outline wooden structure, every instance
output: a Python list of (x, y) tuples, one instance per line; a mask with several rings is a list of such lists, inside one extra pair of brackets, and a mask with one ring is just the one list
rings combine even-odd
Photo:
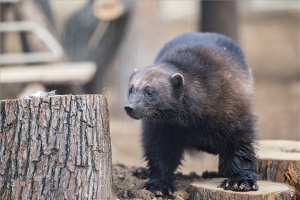
[(33, 50), (38, 49), (38, 51), (31, 52), (11, 53), (5, 53), (1, 54), (1, 60), (0, 64), (5, 65), (24, 64), (24, 63), (28, 64), (56, 62), (64, 60), (64, 52), (61, 46), (51, 34), (49, 31), (39, 24), (29, 21), (22, 21), (18, 22), (0, 22), (0, 33), (5, 34), (3, 33), (18, 32), (24, 34), (30, 38), (30, 40), (37, 42), (31, 42), (28, 44), (26, 44), (27, 48), (31, 47)]
[(75, 63), (69, 62), (65, 63), (48, 64), (38, 65), (34, 65), (30, 67), (26, 66), (15, 66), (5, 67), (1, 68), (0, 79), (2, 84), (7, 83), (25, 83), (37, 82), (45, 84), (50, 84), (54, 85), (61, 84), (68, 85), (85, 84), (91, 80), (96, 70), (96, 65), (91, 62), (77, 62)]
[(0, 32), (2, 39), (7, 34), (14, 32), (19, 33), (21, 37), (23, 52), (15, 53), (11, 53), (1, 52), (0, 56), (1, 74), (0, 76), (1, 84), (11, 84), (20, 83), (24, 85), (26, 90), (31, 90), (35, 87), (31, 86), (39, 83), (41, 87), (47, 86), (50, 91), (55, 85), (55, 89), (62, 93), (85, 93), (83, 86), (92, 80), (95, 75), (97, 68), (95, 62), (68, 62), (63, 48), (53, 35), (54, 32), (40, 8), (36, 3), (39, 2), (32, 0), (24, 0), (26, 1), (15, 2), (11, 1), (7, 2), (0, 2), (1, 4), (8, 6), (8, 5), (15, 10), (16, 16), (20, 21), (0, 21)]
[[(88, 93), (101, 93), (103, 87), (101, 84), (105, 76), (105, 72), (109, 65), (123, 36), (128, 19), (132, 3), (128, 0), (92, 1), (86, 1), (85, 5), (80, 10), (70, 17), (66, 25), (64, 33), (59, 32), (52, 11), (50, 0), (41, 1), (31, 0), (0, 0), (0, 11), (7, 11), (3, 8), (9, 8), (14, 13), (14, 17), (13, 21), (6, 19), (4, 12), (0, 14), (0, 39), (2, 43), (5, 39), (5, 36), (13, 32), (17, 32), (20, 36), (23, 51), (19, 53), (7, 53), (4, 48), (0, 48), (1, 58), (0, 65), (10, 67), (9, 72), (20, 69), (15, 65), (39, 65), (28, 70), (22, 69), (23, 75), (22, 79), (13, 78), (4, 83), (22, 83), (29, 88), (31, 83), (39, 83), (41, 87), (45, 86), (49, 90), (57, 89), (59, 93), (71, 93), (75, 94)], [(53, 70), (46, 82), (40, 78), (33, 78), (30, 82), (30, 78), (34, 74), (41, 74), (48, 70), (49, 62), (51, 66), (58, 65)], [(55, 73), (58, 74), (66, 73), (66, 77), (72, 79), (72, 81), (57, 80), (55, 76), (51, 76)], [(75, 72), (83, 72), (85, 81), (82, 81), (82, 75)], [(71, 68), (75, 62), (81, 62), (74, 65), (74, 71)], [(10, 92), (4, 90), (4, 95)], [(24, 76), (26, 81), (22, 81)], [(89, 62), (87, 65), (82, 64)], [(50, 83), (50, 78), (53, 78)], [(65, 85), (66, 81), (69, 84)]]
[(233, 200), (231, 199), (238, 200), (268, 200), (272, 199), (277, 200), (296, 200), (295, 191), (294, 193), (294, 188), (286, 184), (263, 181), (258, 181), (259, 189), (258, 191), (242, 192), (234, 192), (229, 190), (225, 190), (216, 186), (224, 179), (220, 178), (216, 178), (195, 183), (193, 183), (188, 187), (189, 197), (190, 200), (199, 200), (197, 199), (206, 200), (212, 199), (217, 200)]
[(108, 111), (106, 98), (100, 95), (83, 95), (77, 96), (68, 95), (64, 96), (56, 96), (44, 98), (9, 100), (0, 101), (0, 195), (0, 199), (111, 199), (112, 195), (111, 147), (110, 141)]

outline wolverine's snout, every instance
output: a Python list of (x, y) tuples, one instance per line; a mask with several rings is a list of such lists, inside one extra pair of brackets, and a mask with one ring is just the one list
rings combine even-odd
[(137, 120), (142, 118), (140, 110), (141, 109), (137, 107), (130, 103), (127, 103), (124, 108), (125, 112), (126, 110), (127, 115), (134, 119), (138, 119)]
[(129, 114), (133, 112), (134, 108), (130, 106), (126, 105), (128, 106), (125, 106), (124, 108), (127, 114)]

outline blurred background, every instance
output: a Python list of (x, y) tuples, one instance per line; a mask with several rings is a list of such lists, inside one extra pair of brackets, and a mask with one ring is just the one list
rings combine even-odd
[[(44, 0), (0, 0), (0, 84), (0, 99), (21, 98), (38, 90), (46, 91), (57, 90), (56, 94), (78, 94), (99, 93), (107, 96), (110, 114), (110, 125), (113, 153), (113, 162), (129, 165), (144, 166), (140, 144), (140, 130), (139, 121), (128, 118), (123, 110), (126, 99), (128, 79), (134, 69), (152, 64), (157, 53), (163, 45), (174, 37), (187, 32), (218, 32), (228, 35), (238, 42), (244, 51), (254, 76), (256, 95), (256, 108), (255, 113), (258, 119), (257, 130), (261, 139), (279, 139), (300, 140), (300, 58), (300, 2), (296, 0), (266, 0), (232, 1), (164, 0)], [(203, 153), (191, 155), (187, 154), (181, 170), (185, 173), (192, 171), (200, 173), (206, 170), (217, 170), (217, 157)]]

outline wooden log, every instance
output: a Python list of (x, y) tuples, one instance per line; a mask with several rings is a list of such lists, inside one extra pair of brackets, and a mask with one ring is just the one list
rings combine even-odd
[(111, 199), (112, 195), (112, 183), (111, 150), (107, 104), (106, 98), (100, 95), (81, 95), (79, 96), (67, 95), (65, 96), (56, 96), (44, 98), (39, 98), (16, 100), (8, 100), (0, 101), (0, 199)]
[(192, 200), (200, 200), (198, 199), (205, 200), (211, 199), (218, 200), (264, 200), (296, 200), (295, 191), (294, 193), (294, 188), (286, 184), (264, 181), (258, 181), (259, 189), (258, 191), (240, 192), (236, 192), (229, 190), (225, 190), (216, 186), (224, 179), (220, 178), (215, 178), (217, 179), (212, 179), (206, 180), (199, 182), (193, 183), (188, 187), (189, 199)]
[(257, 145), (258, 152), (257, 152), (259, 159), (257, 166), (257, 171), (259, 175), (259, 179), (266, 180), (283, 183), (287, 183), (295, 187), (296, 189), (297, 198), (300, 199), (300, 141), (276, 140), (260, 140)]
[(101, 20), (108, 21), (114, 20), (118, 18), (123, 14), (125, 10), (125, 6), (122, 2), (121, 0), (103, 0), (101, 1), (97, 0), (93, 2), (93, 12), (94, 16), (95, 16)]

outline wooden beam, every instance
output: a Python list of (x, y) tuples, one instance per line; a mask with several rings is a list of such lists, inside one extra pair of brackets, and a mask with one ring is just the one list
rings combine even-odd
[[(40, 52), (36, 52), (24, 54), (19, 53), (1, 54), (1, 59), (0, 61), (1, 65), (16, 64), (25, 63), (35, 63), (43, 61), (44, 62), (55, 62), (63, 60), (65, 55), (63, 49), (57, 41), (48, 30), (44, 28), (40, 25), (34, 22), (28, 21), (23, 21), (19, 22), (0, 22), (0, 32), (20, 32), (24, 31), (25, 32), (29, 32), (34, 34), (30, 36), (29, 44), (36, 47), (32, 49)], [(45, 47), (41, 47), (40, 41), (42, 41)], [(36, 45), (33, 44), (36, 43)]]
[[(16, 4), (15, 5), (15, 12), (18, 20), (21, 21), (30, 21), (30, 22), (38, 24), (40, 27), (49, 32), (49, 34), (54, 33), (50, 24), (44, 13), (43, 13), (36, 0), (23, 0)], [(46, 44), (40, 42), (40, 38), (36, 34), (22, 33), (25, 34), (26, 46), (30, 49), (25, 49), (28, 51), (43, 51), (48, 50), (48, 48)]]
[(66, 84), (70, 83), (74, 84), (84, 84), (89, 82), (93, 77), (96, 71), (96, 65), (91, 62), (79, 62), (75, 63), (61, 63), (40, 65), (26, 66), (13, 66), (1, 67), (0, 72), (0, 83), (29, 83), (33, 82), (57, 84)]

